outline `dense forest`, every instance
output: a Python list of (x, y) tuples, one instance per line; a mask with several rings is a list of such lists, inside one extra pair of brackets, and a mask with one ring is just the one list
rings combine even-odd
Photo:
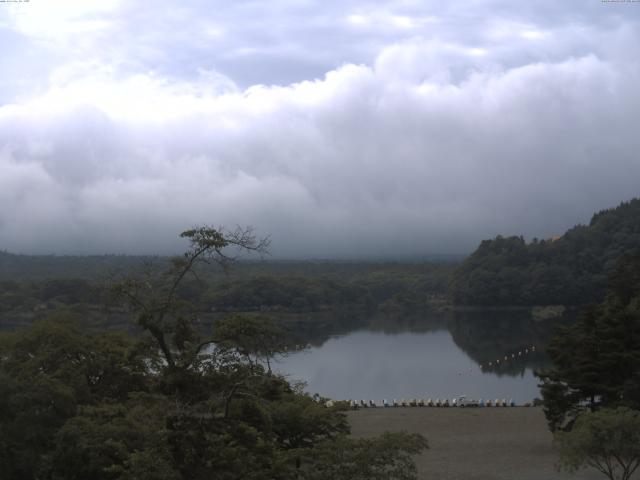
[[(215, 324), (212, 330), (203, 333), (192, 307), (178, 293), (183, 281), (208, 259), (219, 265), (226, 259), (220, 249), (230, 242), (215, 230), (204, 228), (183, 233), (191, 240), (191, 248), (183, 256), (172, 259), (166, 269), (149, 276), (127, 276), (111, 287), (115, 300), (128, 305), (140, 333), (134, 336), (124, 332), (92, 332), (82, 327), (83, 319), (64, 311), (27, 329), (0, 333), (0, 477), (18, 480), (43, 479), (149, 480), (244, 479), (320, 480), (325, 478), (414, 480), (417, 473), (412, 456), (427, 448), (426, 440), (419, 434), (391, 433), (369, 439), (351, 439), (343, 403), (327, 406), (271, 371), (269, 359), (292, 350), (282, 329), (265, 320), (236, 314)], [(250, 239), (243, 239), (241, 246), (248, 250), (261, 248)]]
[(576, 323), (559, 329), (546, 349), (553, 362), (553, 368), (543, 370), (538, 374), (542, 381), (541, 389), (545, 402), (545, 412), (550, 428), (554, 430), (571, 426), (577, 417), (586, 410), (593, 411), (603, 408), (631, 407), (637, 411), (640, 407), (640, 254), (622, 256), (608, 279), (607, 290), (604, 300), (585, 309)]
[(617, 260), (624, 255), (633, 252), (640, 244), (640, 198), (620, 204), (617, 208), (600, 211), (593, 216), (589, 224), (575, 226), (559, 238), (544, 240), (533, 239), (529, 244), (521, 237), (505, 237), (499, 236), (492, 240), (485, 240), (453, 273), (450, 288), (451, 298), (455, 304), (464, 305), (582, 305), (602, 299), (606, 288), (607, 276), (614, 269)]
[[(399, 318), (446, 308), (448, 280), (454, 264), (446, 262), (397, 263), (393, 262), (328, 262), (244, 261), (235, 264), (227, 274), (208, 265), (202, 266), (198, 274), (184, 279), (177, 292), (180, 298), (192, 305), (205, 326), (229, 313), (244, 312), (271, 317), (290, 323), (308, 323), (317, 319), (322, 324), (333, 323), (335, 328), (346, 317), (353, 319), (368, 317), (377, 312)], [(5, 329), (29, 324), (63, 308), (83, 317), (85, 324), (101, 328), (122, 328), (129, 324), (128, 312), (113, 302), (111, 288), (119, 279), (129, 275), (155, 275), (168, 267), (170, 261), (164, 257), (123, 257), (117, 256), (87, 257), (24, 256), (0, 253), (0, 327)], [(297, 330), (306, 331), (310, 325), (305, 325)]]

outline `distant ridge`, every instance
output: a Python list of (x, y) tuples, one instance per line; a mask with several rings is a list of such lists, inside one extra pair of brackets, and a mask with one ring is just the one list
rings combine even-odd
[[(154, 267), (164, 269), (168, 264), (170, 256), (109, 255), (71, 256), (14, 254), (0, 250), (0, 280), (10, 280), (14, 281), (54, 279), (83, 279), (97, 281), (106, 280), (109, 276), (140, 270), (150, 264)], [(269, 258), (265, 260), (249, 257), (242, 259), (231, 269), (230, 276), (235, 277), (262, 275), (293, 275), (314, 276), (343, 274), (348, 276), (364, 270), (398, 270), (415, 272), (428, 271), (434, 266), (438, 265), (447, 268), (462, 261), (464, 257), (453, 255), (425, 256), (420, 258), (342, 259), (277, 259)], [(221, 278), (226, 276), (216, 265), (200, 268), (200, 273), (206, 273), (207, 278)]]
[(602, 210), (594, 214), (588, 226), (578, 225), (568, 230), (564, 235), (546, 240), (535, 239), (528, 244), (521, 236), (504, 237), (499, 236), (492, 240), (483, 240), (479, 246), (454, 272), (450, 285), (453, 302), (460, 305), (549, 305), (554, 304), (579, 305), (600, 301), (604, 294), (608, 275), (622, 256), (637, 252), (640, 248), (640, 199), (635, 198), (614, 208)]
[(15, 254), (0, 250), (0, 280), (36, 280), (48, 278), (98, 278), (113, 273), (121, 273), (139, 267), (146, 261), (152, 260), (160, 262), (167, 260), (161, 257), (112, 255), (72, 256), (40, 255), (29, 255)]

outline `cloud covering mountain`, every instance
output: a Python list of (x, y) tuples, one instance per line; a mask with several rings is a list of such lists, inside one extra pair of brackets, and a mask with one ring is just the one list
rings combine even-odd
[(182, 249), (176, 234), (193, 224), (253, 225), (259, 233), (271, 234), (274, 255), (324, 257), (468, 252), (482, 239), (499, 233), (546, 237), (559, 233), (599, 209), (640, 194), (639, 122), (640, 86), (640, 3), (530, 1), (524, 10), (509, 2), (455, 2), (455, 7), (436, 2), (156, 2), (153, 8), (119, 2), (60, 2), (57, 6), (35, 0), (22, 4), (0, 4), (0, 68), (4, 72), (0, 84), (0, 248), (27, 253), (167, 253)]

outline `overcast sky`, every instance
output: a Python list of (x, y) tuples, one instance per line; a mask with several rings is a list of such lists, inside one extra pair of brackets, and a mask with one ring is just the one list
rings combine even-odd
[(283, 0), (181, 1), (32, 0), (28, 2), (0, 2), (0, 249), (25, 253), (175, 253), (183, 248), (177, 233), (196, 224), (253, 225), (258, 233), (272, 236), (272, 251), (275, 257), (324, 257), (410, 255), (470, 252), (481, 240), (498, 234), (549, 237), (590, 219), (591, 213), (640, 195), (640, 2), (588, 0), (344, 1)]

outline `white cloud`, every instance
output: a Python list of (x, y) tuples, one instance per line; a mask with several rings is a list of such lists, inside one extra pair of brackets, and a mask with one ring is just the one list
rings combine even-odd
[(347, 21), (355, 25), (362, 25), (367, 24), (371, 21), (370, 20), (367, 16), (359, 14), (352, 14), (347, 16)]
[[(591, 212), (639, 194), (636, 179), (640, 177), (638, 124), (640, 64), (632, 54), (640, 44), (634, 20), (614, 22), (606, 15), (576, 22), (556, 20), (571, 10), (547, 1), (523, 15), (512, 10), (511, 2), (491, 1), (496, 13), (488, 23), (476, 21), (484, 10), (474, 2), (446, 6), (436, 2), (330, 3), (321, 11), (311, 2), (294, 4), (283, 0), (268, 8), (260, 2), (238, 2), (215, 9), (204, 2), (185, 2), (171, 10), (144, 10), (130, 3), (68, 2), (59, 9), (35, 1), (27, 17), (10, 16), (11, 35), (22, 35), (28, 48), (12, 55), (11, 72), (34, 68), (29, 56), (41, 51), (47, 74), (15, 95), (7, 87), (0, 105), (0, 248), (29, 252), (165, 252), (180, 249), (175, 237), (180, 230), (196, 223), (253, 224), (260, 233), (272, 234), (275, 254), (320, 256), (467, 251), (483, 238), (499, 233), (549, 236), (588, 218)], [(560, 8), (553, 21), (541, 22), (541, 13)]]
[[(466, 250), (485, 236), (503, 232), (547, 236), (576, 222), (592, 211), (636, 194), (640, 163), (634, 156), (640, 146), (634, 127), (640, 100), (635, 79), (639, 71), (592, 56), (504, 69), (483, 69), (460, 47), (419, 41), (395, 45), (381, 52), (374, 67), (347, 65), (326, 75), (325, 79), (282, 87), (258, 87), (218, 94), (214, 84), (170, 82), (154, 74), (112, 77), (108, 69), (95, 68), (87, 77), (67, 76), (45, 94), (21, 105), (0, 107), (0, 145), (5, 145), (0, 164), (4, 180), (0, 243), (10, 250), (50, 251), (166, 251), (175, 248), (175, 233), (195, 223), (251, 224), (274, 237), (275, 253), (282, 255), (380, 254), (401, 251), (416, 253)], [(470, 61), (468, 74), (453, 84), (442, 53)], [(63, 224), (50, 241), (46, 231)]]
[(113, 25), (108, 15), (118, 9), (120, 0), (113, 0), (108, 2), (95, 0), (31, 0), (28, 5), (18, 4), (10, 5), (8, 11), (11, 23), (16, 30), (25, 35), (46, 42), (58, 43), (60, 47), (70, 47), (70, 42), (86, 35), (93, 37), (103, 34), (112, 29)]

